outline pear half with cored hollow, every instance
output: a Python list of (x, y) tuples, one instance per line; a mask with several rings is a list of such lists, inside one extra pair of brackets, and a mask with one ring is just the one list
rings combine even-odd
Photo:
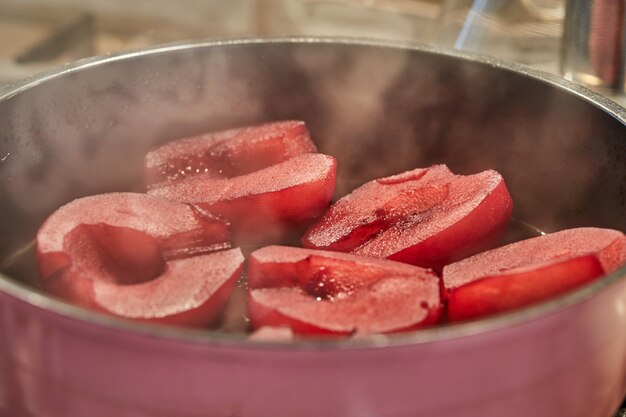
[(490, 170), (472, 175), (455, 175), (444, 165), (436, 165), (428, 168), (412, 170), (393, 176), (370, 181), (339, 200), (329, 208), (323, 216), (307, 230), (302, 240), (304, 247), (339, 251), (390, 259), (439, 270), (446, 264), (485, 249), (497, 243), (505, 233), (511, 216), (513, 204), (503, 179), (496, 171)]
[(626, 263), (626, 237), (621, 231), (598, 228), (575, 228), (540, 236), (511, 244), (475, 255), (447, 266), (443, 270), (443, 281), (447, 297), (449, 321), (468, 320), (511, 310), (532, 304), (578, 288), (616, 270)]
[(303, 121), (286, 120), (221, 131), (175, 140), (151, 149), (146, 156), (145, 161), (146, 181), (150, 189), (162, 182), (173, 181), (201, 174), (217, 178), (229, 178), (250, 173), (284, 161), (300, 154), (318, 152)]
[(199, 175), (189, 178), (170, 182), (151, 189), (148, 194), (158, 197), (191, 204), (223, 218), (229, 222), (235, 240), (239, 242), (258, 242), (278, 239), (282, 236), (290, 234), (311, 222), (326, 209), (334, 193), (336, 173), (336, 159), (328, 155), (307, 153), (299, 155), (285, 161), (251, 173), (230, 178), (215, 178), (208, 175)]
[(216, 218), (203, 216), (191, 206), (135, 193), (114, 193), (91, 196), (75, 200), (58, 209), (44, 223), (37, 234), (37, 254), (40, 272), (40, 281), (43, 289), (75, 304), (119, 317), (158, 323), (188, 326), (204, 326), (213, 321), (221, 310), (241, 272), (244, 259), (239, 249), (224, 250), (230, 248), (227, 224)]
[(436, 323), (440, 315), (439, 278), (430, 270), (397, 262), (350, 254), (280, 246), (268, 246), (252, 253), (249, 259), (248, 274), (249, 284), (248, 306), (252, 327), (256, 329), (264, 326), (287, 327), (297, 334), (314, 335), (344, 335), (400, 332), (424, 327)]

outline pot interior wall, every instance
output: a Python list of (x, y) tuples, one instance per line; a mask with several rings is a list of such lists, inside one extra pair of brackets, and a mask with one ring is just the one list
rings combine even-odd
[[(56, 76), (0, 101), (0, 261), (31, 241), (43, 219), (63, 203), (83, 195), (119, 190), (143, 191), (142, 170), (144, 152), (157, 143), (197, 133), (275, 119), (305, 119), (320, 150), (338, 157), (339, 165), (337, 197), (369, 179), (435, 163), (447, 163), (454, 172), (471, 173), (491, 168), (503, 173), (515, 203), (514, 217), (545, 231), (589, 225), (626, 230), (626, 127), (617, 119), (574, 94), (545, 82), (488, 64), (422, 50), (326, 42), (316, 43), (273, 42), (261, 44), (201, 45), (152, 53), (91, 65)], [(16, 279), (30, 281), (33, 271), (9, 271)]]

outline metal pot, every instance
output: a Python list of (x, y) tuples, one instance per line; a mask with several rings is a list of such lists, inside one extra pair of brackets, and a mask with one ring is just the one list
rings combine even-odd
[(289, 343), (250, 341), (244, 336), (159, 327), (120, 320), (77, 308), (42, 294), (32, 282), (34, 258), (29, 245), (43, 219), (64, 202), (79, 196), (114, 190), (141, 190), (143, 154), (154, 144), (187, 135), (273, 119), (305, 119), (321, 151), (337, 156), (339, 165), (338, 196), (368, 179), (444, 161), (454, 172), (469, 173), (491, 168), (501, 171), (515, 202), (515, 221), (546, 232), (579, 226), (598, 226), (626, 230), (626, 111), (602, 97), (553, 76), (490, 58), (416, 45), (353, 40), (307, 38), (203, 42), (170, 46), (83, 61), (36, 76), (0, 91), (0, 257), (3, 261), (0, 282), (0, 407), (7, 416), (66, 417), (185, 417), (208, 416), (267, 417), (418, 417), (501, 417), (608, 417), (617, 409), (626, 392), (626, 267), (578, 291), (525, 309), (487, 319), (397, 335), (328, 341), (316, 340)]

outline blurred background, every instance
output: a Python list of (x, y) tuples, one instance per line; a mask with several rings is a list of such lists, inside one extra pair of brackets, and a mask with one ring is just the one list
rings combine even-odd
[[(623, 90), (623, 77), (615, 77), (615, 71), (600, 71), (587, 62), (599, 55), (609, 67), (623, 67), (622, 58), (624, 47), (622, 26), (625, 0), (244, 0), (106, 0), (0, 0), (0, 84), (20, 79), (48, 68), (89, 56), (106, 54), (167, 43), (210, 38), (295, 35), (351, 36), (425, 42), (479, 52), (527, 64), (597, 88), (623, 104), (622, 95), (610, 92)], [(606, 74), (600, 80), (598, 73)]]
[(496, 55), (526, 63), (551, 71), (556, 72), (563, 21), (563, 0), (314, 0), (230, 0), (226, 1), (170, 0), (2, 0), (0, 4), (0, 83), (20, 79), (46, 68), (81, 58), (178, 41), (208, 38), (277, 35), (332, 35), (381, 38), (436, 43)]

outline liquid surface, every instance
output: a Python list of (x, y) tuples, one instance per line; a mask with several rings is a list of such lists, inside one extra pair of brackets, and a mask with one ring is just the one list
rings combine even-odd
[[(35, 242), (32, 241), (7, 256), (0, 261), (0, 272), (14, 280), (32, 287), (34, 291), (41, 292), (37, 277), (37, 264), (35, 252)], [(249, 320), (246, 314), (246, 302), (247, 280), (245, 273), (235, 286), (229, 301), (217, 323), (209, 330), (214, 332), (227, 333), (247, 333)], [(540, 229), (519, 220), (513, 219), (501, 244), (502, 245), (538, 236), (544, 234)], [(256, 247), (241, 248), (246, 256)], [(282, 242), (293, 247), (298, 245), (297, 241)]]

